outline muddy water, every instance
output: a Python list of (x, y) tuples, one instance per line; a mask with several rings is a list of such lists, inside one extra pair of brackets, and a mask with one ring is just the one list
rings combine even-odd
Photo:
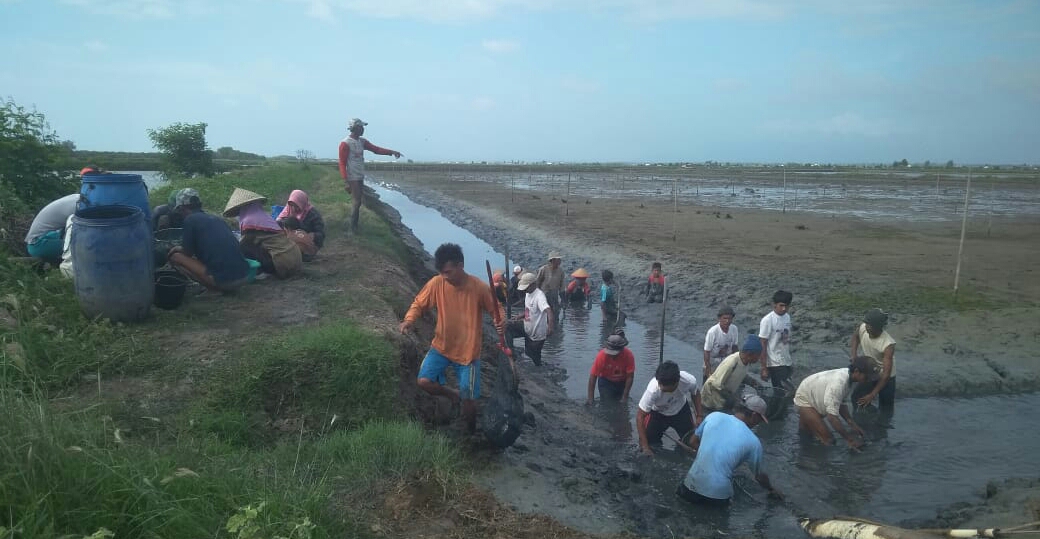
[[(796, 414), (790, 413), (756, 430), (765, 447), (767, 470), (777, 487), (788, 496), (785, 504), (769, 501), (745, 470), (739, 473), (733, 506), (728, 513), (705, 512), (678, 501), (672, 492), (690, 464), (690, 458), (667, 446), (655, 460), (637, 458), (634, 425), (635, 403), (659, 362), (660, 330), (629, 320), (624, 325), (638, 364), (631, 402), (625, 407), (596, 405), (588, 413), (642, 476), (629, 490), (627, 511), (632, 530), (653, 536), (718, 530), (730, 533), (778, 537), (801, 535), (794, 523), (793, 515), (827, 516), (846, 513), (893, 523), (909, 523), (933, 518), (939, 509), (958, 502), (977, 502), (986, 482), (1013, 477), (1032, 477), (1040, 467), (1040, 432), (1032, 418), (1040, 405), (1040, 394), (962, 398), (899, 399), (894, 417), (883, 417), (872, 410), (858, 414), (858, 421), (867, 429), (869, 443), (862, 453), (852, 453), (842, 445), (827, 448), (798, 436)], [(544, 348), (544, 361), (564, 368), (570, 374), (562, 383), (575, 407), (581, 407), (586, 394), (588, 368), (614, 322), (603, 320), (597, 305), (590, 309), (568, 307), (558, 330)], [(456, 226), (434, 210), (417, 204), (395, 190), (374, 186), (383, 201), (396, 208), (429, 252), (448, 240), (462, 245), (471, 272), (482, 276), (484, 259), (490, 260), (494, 269), (503, 267), (503, 256), (469, 231)], [(665, 335), (664, 356), (700, 377), (700, 352), (688, 343)], [(633, 292), (622, 290), (622, 307)], [(601, 529), (602, 524), (589, 522), (587, 528)], [(521, 369), (538, 368), (524, 360)]]

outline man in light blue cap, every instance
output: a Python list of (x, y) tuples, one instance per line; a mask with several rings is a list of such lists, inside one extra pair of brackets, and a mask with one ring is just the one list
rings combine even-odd
[[(748, 365), (758, 360), (762, 350), (760, 339), (755, 335), (749, 335), (744, 342), (739, 351), (726, 357), (706, 380), (702, 389), (701, 397), (703, 405), (708, 409), (717, 410), (728, 410), (740, 398), (740, 388), (747, 377), (747, 369)], [(749, 382), (754, 382), (753, 378), (748, 378)]]

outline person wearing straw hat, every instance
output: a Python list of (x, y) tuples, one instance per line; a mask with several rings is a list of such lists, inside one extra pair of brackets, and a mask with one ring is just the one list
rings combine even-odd
[(878, 396), (880, 409), (891, 410), (894, 406), (894, 400), (896, 388), (896, 372), (894, 362), (894, 353), (896, 341), (884, 330), (889, 316), (877, 307), (867, 312), (862, 323), (858, 327), (851, 340), (850, 362), (854, 360), (861, 348), (864, 355), (872, 360), (873, 375), (865, 382), (858, 385), (852, 392), (852, 401), (859, 406), (867, 406)]
[(756, 335), (749, 335), (738, 351), (725, 358), (705, 381), (702, 388), (701, 395), (702, 402), (705, 408), (718, 411), (728, 410), (740, 398), (740, 387), (747, 381), (754, 383), (753, 378), (747, 376), (748, 365), (757, 361), (761, 353), (761, 341)]
[(263, 207), (266, 197), (241, 188), (235, 188), (223, 212), (224, 217), (237, 217), (241, 234), (240, 249), (244, 255), (259, 262), (263, 271), (283, 279), (289, 277), (302, 269), (302, 253), (296, 243), (292, 241), (271, 215)]
[[(806, 432), (814, 436), (825, 445), (832, 445), (834, 438), (827, 426), (829, 424), (837, 434), (844, 438), (852, 450), (863, 446), (864, 431), (854, 421), (849, 411), (848, 401), (852, 384), (865, 382), (873, 371), (871, 358), (864, 356), (859, 356), (847, 367), (818, 372), (804, 379), (799, 385), (794, 397), (794, 404), (798, 407), (799, 417), (799, 432)], [(852, 432), (847, 431), (842, 424), (843, 418)]]
[(564, 273), (562, 267), (562, 258), (558, 251), (550, 251), (548, 258), (548, 263), (539, 268), (535, 282), (537, 287), (544, 292), (555, 316), (560, 312), (560, 296), (564, 289)]
[(359, 214), (363, 199), (363, 181), (365, 177), (364, 156), (365, 150), (381, 155), (391, 155), (399, 159), (402, 154), (397, 151), (376, 146), (362, 136), (368, 123), (353, 117), (348, 124), (350, 134), (340, 142), (338, 152), (340, 173), (353, 200), (353, 207), (351, 217), (351, 231), (356, 234), (359, 228)]
[(602, 401), (627, 402), (634, 378), (635, 362), (633, 353), (627, 347), (628, 341), (623, 335), (613, 334), (607, 338), (603, 349), (598, 353), (590, 370), (587, 391), (587, 405), (593, 404), (597, 386)]
[(191, 188), (178, 190), (173, 203), (174, 211), (181, 216), (183, 229), (181, 245), (175, 246), (168, 252), (168, 259), (171, 265), (212, 292), (232, 292), (246, 283), (249, 266), (240, 251), (238, 241), (223, 219), (215, 215), (203, 211), (201, 201), (197, 191)]
[[(537, 286), (535, 274), (526, 273), (521, 276), (517, 286), (518, 290), (524, 294), (523, 333), (525, 341), (525, 354), (539, 367), (542, 363), (542, 351), (546, 339), (554, 330), (554, 319), (553, 312), (545, 295)], [(516, 331), (515, 326), (508, 335), (512, 338), (518, 337), (520, 332)]]
[(579, 268), (571, 274), (572, 279), (568, 284), (565, 291), (565, 297), (568, 302), (585, 302), (589, 300), (591, 293), (591, 287), (588, 281), (590, 274), (583, 268)]
[(774, 489), (762, 465), (764, 454), (762, 443), (751, 429), (761, 423), (767, 423), (766, 414), (767, 404), (759, 397), (753, 394), (737, 404), (732, 415), (720, 412), (710, 413), (698, 427), (691, 438), (690, 447), (697, 450), (695, 459), (677, 490), (677, 495), (684, 500), (693, 504), (713, 506), (727, 506), (734, 493), (732, 478), (737, 468), (746, 462), (757, 482), (773, 496), (782, 499), (782, 495)]

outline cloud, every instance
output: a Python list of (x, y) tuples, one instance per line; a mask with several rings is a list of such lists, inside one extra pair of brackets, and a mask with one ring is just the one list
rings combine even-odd
[(332, 6), (325, 0), (309, 0), (306, 14), (311, 17), (322, 21), (331, 23), (335, 21), (335, 17), (332, 10)]
[(507, 53), (517, 51), (520, 47), (519, 42), (511, 40), (497, 39), (490, 39), (482, 41), (482, 47), (486, 50), (493, 53)]
[(767, 121), (760, 126), (761, 130), (771, 134), (788, 135), (795, 135), (818, 134), (833, 136), (885, 137), (894, 134), (900, 130), (895, 123), (885, 118), (866, 118), (855, 112), (844, 112), (836, 115), (820, 119), (782, 119)]
[(106, 51), (109, 49), (109, 46), (103, 42), (95, 39), (96, 40), (90, 40), (84, 43), (84, 47), (91, 52), (98, 53)]

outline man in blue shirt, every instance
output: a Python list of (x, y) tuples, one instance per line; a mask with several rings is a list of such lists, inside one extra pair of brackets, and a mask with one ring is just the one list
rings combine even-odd
[(243, 285), (246, 281), (249, 267), (239, 249), (239, 243), (225, 222), (221, 218), (203, 211), (198, 193), (195, 189), (187, 188), (177, 192), (174, 210), (183, 217), (182, 245), (172, 248), (168, 256), (171, 265), (211, 291), (218, 292), (231, 292)]
[(743, 462), (748, 464), (757, 481), (774, 496), (781, 497), (771, 484), (762, 467), (763, 445), (750, 429), (762, 422), (768, 422), (765, 417), (767, 406), (759, 396), (751, 396), (735, 406), (733, 415), (717, 412), (709, 414), (699, 426), (691, 439), (691, 446), (698, 450), (695, 460), (684, 479), (678, 487), (677, 494), (687, 502), (710, 505), (727, 505), (733, 496), (732, 475)]

